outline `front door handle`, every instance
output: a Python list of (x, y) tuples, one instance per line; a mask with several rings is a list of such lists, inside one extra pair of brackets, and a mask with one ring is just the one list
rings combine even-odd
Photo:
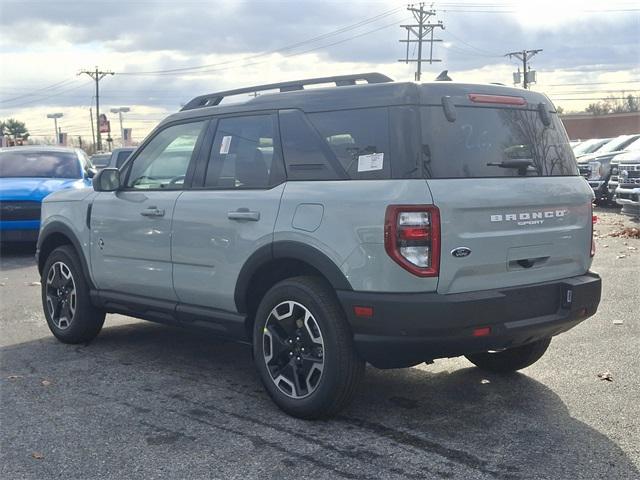
[(235, 211), (228, 211), (228, 218), (232, 220), (259, 221), (260, 219), (260, 212), (256, 211), (251, 211), (247, 208), (240, 208)]
[(159, 209), (156, 207), (150, 207), (145, 210), (144, 210), (139, 213), (143, 216), (150, 217), (162, 217), (166, 214), (164, 209)]

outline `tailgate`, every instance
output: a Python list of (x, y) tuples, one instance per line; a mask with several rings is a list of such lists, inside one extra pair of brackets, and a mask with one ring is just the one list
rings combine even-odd
[[(438, 292), (445, 294), (514, 286), (554, 280), (584, 274), (590, 266), (591, 228), (591, 190), (582, 177), (546, 177), (450, 179), (432, 179), (427, 181), (435, 204), (439, 207), (441, 219), (441, 260)], [(469, 249), (471, 253), (465, 256), (453, 255), (462, 247)]]

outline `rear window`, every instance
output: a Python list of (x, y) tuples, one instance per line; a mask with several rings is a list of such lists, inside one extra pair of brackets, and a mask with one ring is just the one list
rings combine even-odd
[(79, 159), (75, 153), (67, 152), (35, 151), (8, 151), (4, 152), (0, 152), (0, 177), (5, 178), (27, 177), (30, 178), (79, 178), (82, 176)]
[(132, 151), (119, 151), (121, 152), (117, 153), (116, 163), (115, 167), (119, 169), (129, 157), (134, 152)]
[[(575, 158), (563, 127), (556, 114), (550, 114), (551, 123), (548, 127), (543, 124), (538, 111), (512, 108), (456, 107), (456, 121), (450, 122), (446, 119), (442, 107), (421, 108), (423, 165), (426, 177), (433, 178), (465, 178), (531, 176), (570, 176), (578, 174)], [(513, 164), (523, 165), (524, 161), (525, 168), (504, 167)], [(528, 159), (531, 163), (526, 167)]]
[(93, 155), (90, 160), (92, 161), (91, 162), (94, 166), (102, 168), (107, 166), (108, 165), (111, 158), (111, 154), (101, 154), (97, 155)]

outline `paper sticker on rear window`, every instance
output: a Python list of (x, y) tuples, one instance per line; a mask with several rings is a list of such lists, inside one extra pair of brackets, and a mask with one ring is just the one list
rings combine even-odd
[(221, 143), (219, 154), (228, 154), (230, 148), (232, 137), (233, 136), (223, 136)]
[(373, 154), (362, 155), (358, 156), (358, 167), (357, 171), (360, 172), (374, 171), (383, 169), (383, 163), (384, 153), (377, 153)]

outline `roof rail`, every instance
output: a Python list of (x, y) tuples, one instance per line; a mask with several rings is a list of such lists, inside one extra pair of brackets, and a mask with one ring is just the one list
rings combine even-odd
[(226, 97), (246, 93), (253, 93), (262, 91), (279, 89), (280, 92), (303, 90), (305, 85), (310, 85), (328, 83), (333, 83), (337, 86), (355, 85), (358, 80), (363, 80), (370, 84), (392, 82), (393, 80), (385, 75), (374, 72), (369, 73), (316, 78), (263, 85), (219, 92), (198, 96), (189, 101), (181, 110), (182, 111), (218, 105)]

